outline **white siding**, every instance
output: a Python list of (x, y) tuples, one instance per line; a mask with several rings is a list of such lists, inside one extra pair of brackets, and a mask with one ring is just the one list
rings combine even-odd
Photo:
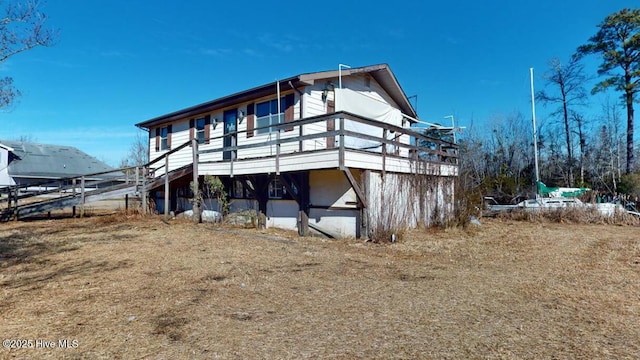
[[(275, 140), (278, 135), (274, 132), (267, 134), (256, 134), (252, 137), (246, 137), (247, 121), (246, 116), (248, 102), (229, 108), (220, 109), (212, 113), (206, 113), (184, 119), (172, 123), (171, 147), (175, 148), (190, 140), (189, 120), (211, 114), (210, 137), (210, 144), (199, 144), (199, 151), (218, 149), (223, 148), (223, 114), (225, 110), (236, 109), (241, 110), (245, 115), (238, 124), (237, 146), (250, 145)], [(316, 82), (314, 85), (305, 87), (302, 98), (298, 92), (286, 91), (281, 94), (282, 97), (294, 93), (294, 120), (300, 119), (300, 108), (302, 99), (303, 118), (327, 114), (327, 101), (333, 100), (334, 92), (329, 90), (327, 100), (323, 102), (322, 95), (330, 80), (337, 87), (338, 79), (334, 78)], [(343, 87), (348, 87), (364, 95), (394, 106), (396, 105), (373, 78), (368, 75), (359, 74), (343, 77)], [(325, 137), (297, 142), (284, 143), (280, 147), (280, 154), (289, 154), (304, 151), (322, 150), (327, 148)], [(301, 135), (317, 134), (327, 131), (327, 122), (321, 122), (304, 126), (302, 130), (298, 127), (294, 127), (293, 131), (280, 131), (280, 139), (295, 138)], [(260, 158), (267, 156), (274, 156), (278, 150), (275, 145), (260, 147), (237, 150), (236, 160)], [(190, 164), (193, 156), (191, 147), (187, 147), (169, 156), (169, 171)], [(382, 129), (346, 120), (346, 128), (351, 128), (375, 136), (381, 136)], [(355, 148), (374, 147), (374, 151), (381, 151), (381, 145), (352, 138), (346, 140), (347, 145)], [(221, 151), (200, 154), (199, 160), (203, 163), (223, 160), (223, 155)], [(163, 155), (166, 151), (155, 152), (155, 129), (150, 129), (150, 159), (155, 159)], [(250, 103), (255, 104), (275, 98), (275, 94), (255, 100)], [(164, 173), (164, 161), (153, 166), (158, 169), (157, 176)], [(404, 143), (410, 143), (410, 136), (404, 136), (399, 140)], [(256, 170), (267, 169), (271, 166), (257, 164)], [(339, 130), (339, 120), (335, 119), (335, 128)], [(404, 149), (401, 154), (407, 156), (409, 151)], [(395, 150), (394, 146), (389, 146), (389, 151)], [(365, 83), (369, 77), (369, 86)], [(203, 165), (206, 169), (211, 166)], [(393, 134), (387, 136), (392, 139)]]
[[(342, 171), (336, 170), (323, 170), (310, 172), (310, 198), (311, 208), (309, 214), (309, 219), (310, 223), (315, 224), (324, 229), (340, 234), (345, 237), (356, 236), (359, 210), (357, 208), (357, 197), (345, 175)], [(353, 174), (357, 181), (359, 176), (357, 172)]]
[(369, 225), (372, 231), (377, 226), (400, 229), (421, 226), (430, 226), (446, 222), (453, 214), (454, 179), (449, 177), (387, 173), (384, 177), (379, 172), (371, 172), (368, 185)]
[(15, 185), (15, 183), (8, 173), (8, 161), (9, 151), (1, 146), (0, 149), (0, 187), (12, 185)]
[(322, 209), (310, 209), (309, 216), (309, 224), (315, 224), (322, 228), (341, 235), (343, 237), (353, 237), (357, 236), (357, 231), (359, 224), (359, 210), (344, 210)]
[[(322, 90), (326, 87), (326, 82), (322, 82), (306, 87), (304, 98), (305, 96), (304, 109), (305, 117), (312, 117), (327, 114), (327, 102), (322, 100)], [(304, 141), (304, 151), (309, 151), (322, 149), (326, 148), (326, 138), (318, 138)], [(327, 128), (326, 122), (319, 122), (308, 125), (304, 127), (304, 135), (316, 134), (328, 131)], [(329, 91), (327, 100), (333, 100), (333, 93)]]
[(267, 201), (267, 227), (275, 227), (290, 230), (297, 230), (297, 218), (299, 210), (298, 204), (292, 200), (272, 200)]
[(356, 195), (343, 171), (337, 170), (323, 170), (311, 172), (309, 180), (310, 184), (310, 204), (318, 206), (347, 207), (355, 208), (357, 199)]
[[(347, 76), (342, 78), (343, 88), (348, 88), (352, 90), (360, 92), (362, 94), (383, 102), (388, 104), (398, 109), (398, 106), (377, 82), (374, 78), (367, 74), (357, 74), (355, 75)], [(369, 78), (369, 87), (366, 86), (366, 79)]]

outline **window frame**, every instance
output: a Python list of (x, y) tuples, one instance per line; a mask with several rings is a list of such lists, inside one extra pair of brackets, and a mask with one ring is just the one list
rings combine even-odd
[(245, 184), (242, 181), (238, 180), (234, 180), (232, 184), (232, 197), (236, 199), (246, 199), (247, 197), (247, 192), (245, 188)]
[[(273, 128), (273, 125), (284, 124), (285, 120), (285, 113), (287, 106), (286, 101), (286, 97), (280, 97), (280, 111), (278, 114), (277, 99), (271, 99), (259, 103), (255, 103), (255, 131), (256, 135), (263, 135), (275, 132), (279, 130)], [(264, 109), (259, 109), (263, 105), (268, 104), (269, 108), (268, 113), (264, 113)], [(263, 113), (262, 117), (259, 115)]]
[(284, 186), (281, 181), (277, 178), (274, 178), (270, 180), (268, 187), (268, 198), (271, 199), (284, 199), (285, 191)]
[(165, 126), (160, 128), (160, 143), (159, 150), (161, 151), (165, 151), (169, 149), (168, 146), (169, 127)]
[[(194, 125), (195, 139), (197, 139), (198, 144), (205, 144), (206, 140), (206, 134), (205, 130), (206, 126), (206, 118), (204, 117), (199, 117), (201, 118), (196, 118), (194, 121)], [(201, 123), (201, 127), (199, 126)]]

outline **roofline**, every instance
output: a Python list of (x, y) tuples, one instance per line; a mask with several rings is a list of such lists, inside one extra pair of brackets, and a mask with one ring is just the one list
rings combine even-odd
[(403, 112), (413, 117), (417, 118), (417, 114), (388, 64), (377, 64), (368, 66), (360, 67), (309, 73), (302, 74), (273, 82), (193, 106), (166, 114), (135, 124), (136, 127), (143, 129), (149, 129), (157, 125), (183, 119), (186, 117), (195, 116), (203, 113), (248, 101), (272, 94), (278, 83), (282, 86), (285, 85), (290, 89), (285, 88), (284, 90), (296, 89), (301, 86), (309, 86), (314, 84), (316, 80), (345, 76), (362, 73), (370, 73), (378, 82), (382, 84), (384, 75), (378, 75), (379, 70), (386, 75), (394, 87), (401, 91), (395, 95), (391, 89), (386, 88), (387, 92), (399, 106)]
[(0, 147), (4, 148), (5, 149), (10, 152), (13, 152), (14, 150), (13, 148), (5, 145), (1, 143), (0, 142)]
[[(283, 79), (247, 90), (239, 92), (220, 98), (203, 103), (150, 119), (136, 124), (135, 126), (144, 129), (163, 123), (182, 119), (186, 117), (193, 116), (216, 109), (259, 98), (273, 93), (278, 83), (282, 86), (285, 85), (291, 89), (297, 88), (301, 86), (313, 85), (313, 82), (307, 83), (300, 79), (300, 75)], [(285, 88), (284, 90), (290, 90)]]

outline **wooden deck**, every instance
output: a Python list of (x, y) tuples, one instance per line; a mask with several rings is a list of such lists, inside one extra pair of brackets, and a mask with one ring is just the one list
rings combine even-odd
[[(426, 136), (412, 128), (399, 127), (346, 112), (338, 112), (270, 126), (275, 135), (261, 142), (217, 147), (194, 144), (189, 141), (161, 155), (150, 163), (153, 172), (160, 173), (191, 165), (197, 161), (199, 174), (226, 176), (262, 174), (277, 174), (295, 171), (353, 167), (353, 168), (404, 173), (414, 173), (418, 171), (424, 171), (429, 174), (445, 176), (457, 176), (458, 168), (458, 145), (446, 141)], [(211, 144), (222, 144), (225, 137), (234, 137), (243, 140), (245, 130), (210, 139)], [(318, 131), (319, 128), (332, 129), (326, 126), (327, 121), (334, 123), (334, 130)], [(352, 129), (358, 126), (366, 128), (366, 132), (359, 132)], [(365, 143), (374, 145), (367, 147), (357, 145)], [(322, 144), (319, 148), (310, 144)]]

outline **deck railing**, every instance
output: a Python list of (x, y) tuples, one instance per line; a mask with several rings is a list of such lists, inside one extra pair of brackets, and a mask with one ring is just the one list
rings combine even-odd
[(123, 168), (91, 173), (76, 176), (53, 179), (23, 184), (0, 186), (0, 204), (6, 203), (6, 206), (0, 206), (0, 211), (2, 219), (13, 216), (17, 217), (18, 209), (23, 205), (52, 200), (79, 197), (82, 205), (86, 194), (118, 186), (134, 185), (137, 187), (143, 184), (144, 167), (125, 167)]
[[(413, 160), (417, 160), (454, 165), (458, 165), (458, 145), (444, 140), (428, 136), (409, 128), (400, 127), (347, 112), (338, 112), (329, 114), (306, 118), (289, 122), (254, 128), (253, 131), (268, 129), (273, 132), (261, 142), (204, 149), (197, 152), (201, 155), (206, 154), (230, 152), (232, 155), (226, 161), (248, 160), (253, 156), (237, 157), (240, 150), (267, 148), (272, 149), (275, 145), (276, 168), (278, 163), (278, 158), (285, 154), (280, 150), (283, 145), (294, 143), (299, 144), (296, 151), (290, 151), (286, 153), (313, 151), (305, 148), (305, 143), (329, 142), (329, 139), (338, 139), (337, 143), (324, 147), (333, 150), (338, 150), (340, 154), (340, 159), (344, 160), (344, 150), (354, 150), (380, 153), (385, 157), (403, 157)], [(330, 121), (334, 122), (333, 130), (305, 133), (305, 129), (309, 129), (312, 124), (326, 124)], [(350, 130), (347, 125), (347, 121), (367, 126), (370, 131), (362, 132)], [(237, 139), (239, 134), (247, 133), (247, 130), (242, 130), (211, 138), (210, 143), (231, 136)], [(355, 146), (354, 139), (365, 141), (375, 146), (361, 147)], [(290, 130), (298, 130), (298, 134), (293, 136), (284, 132), (285, 129)], [(190, 143), (186, 143), (179, 147), (183, 148)], [(274, 156), (270, 150), (269, 156)], [(207, 162), (204, 158), (201, 163)], [(216, 159), (208, 162), (217, 162)]]

